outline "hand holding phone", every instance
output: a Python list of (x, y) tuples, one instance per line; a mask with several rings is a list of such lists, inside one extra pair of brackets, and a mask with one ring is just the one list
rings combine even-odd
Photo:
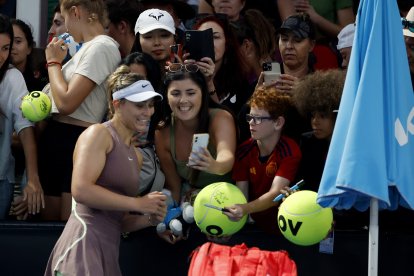
[(198, 159), (195, 153), (198, 153), (202, 151), (202, 148), (207, 148), (209, 139), (209, 134), (207, 133), (198, 133), (200, 134), (195, 134), (193, 135), (192, 146), (192, 150), (190, 155), (191, 159), (190, 158), (187, 164), (189, 166), (194, 166), (195, 164), (194, 159)]
[(210, 57), (214, 63), (215, 59), (214, 45), (213, 30), (210, 28), (202, 31), (200, 30), (187, 30), (185, 33), (185, 41), (184, 48), (185, 52), (190, 54), (189, 58), (198, 61), (204, 57)]
[(262, 65), (263, 72), (264, 76), (264, 81), (265, 85), (269, 85), (273, 83), (276, 83), (278, 79), (279, 80), (281, 73), (281, 67), (279, 63), (277, 62), (264, 62)]
[(183, 49), (181, 44), (175, 44), (170, 46), (170, 62), (173, 63), (182, 63), (182, 49)]

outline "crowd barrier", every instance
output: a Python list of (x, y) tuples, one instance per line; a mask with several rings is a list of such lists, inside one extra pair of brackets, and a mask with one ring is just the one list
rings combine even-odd
[[(368, 269), (368, 230), (363, 228), (357, 229), (335, 230), (334, 254), (319, 253), (319, 245), (305, 247), (292, 244), (282, 236), (269, 235), (249, 225), (232, 237), (228, 244), (232, 245), (244, 243), (249, 247), (255, 246), (265, 250), (286, 250), (295, 262), (300, 276), (330, 276), (341, 275), (366, 276)], [(120, 250), (120, 265), (124, 276), (135, 275), (157, 275), (182, 276), (186, 275), (192, 250), (206, 241), (205, 237), (196, 227), (191, 231), (189, 239), (174, 245), (170, 245), (156, 236), (155, 229), (151, 228), (129, 234), (127, 238), (122, 238)], [(5, 221), (0, 223), (0, 275), (42, 275), (49, 255), (64, 226), (64, 223), (41, 223)], [(408, 229), (395, 231), (381, 230), (380, 226), (379, 245), (379, 275), (413, 275), (410, 261), (414, 240), (414, 230)]]

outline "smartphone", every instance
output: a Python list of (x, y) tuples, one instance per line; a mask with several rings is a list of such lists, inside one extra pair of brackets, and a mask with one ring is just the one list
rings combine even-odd
[(170, 62), (173, 63), (178, 63), (180, 62), (179, 58), (182, 59), (182, 45), (180, 44), (175, 44), (170, 46)]
[(274, 83), (280, 78), (281, 72), (281, 67), (279, 63), (277, 62), (264, 62), (262, 65), (263, 72), (264, 76), (264, 80), (265, 84), (269, 84)]
[(185, 31), (185, 37), (184, 48), (185, 52), (190, 54), (189, 58), (198, 61), (204, 57), (210, 57), (214, 63), (215, 59), (214, 44), (213, 32), (212, 28), (204, 30), (189, 30)]
[[(199, 152), (202, 148), (206, 148), (208, 146), (209, 138), (209, 134), (207, 133), (198, 133), (200, 134), (195, 134), (193, 135), (191, 156), (192, 158), (196, 158), (193, 152)], [(189, 159), (188, 166), (191, 166), (196, 164), (190, 160)]]

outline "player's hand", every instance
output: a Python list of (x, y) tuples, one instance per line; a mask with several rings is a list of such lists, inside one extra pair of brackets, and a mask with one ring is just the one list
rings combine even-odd
[(164, 218), (167, 212), (167, 206), (166, 202), (167, 198), (166, 195), (161, 192), (152, 192), (144, 196), (136, 198), (137, 203), (136, 210), (131, 210), (134, 211), (141, 212), (141, 213), (154, 215), (157, 216), (157, 220), (158, 220), (162, 221)]

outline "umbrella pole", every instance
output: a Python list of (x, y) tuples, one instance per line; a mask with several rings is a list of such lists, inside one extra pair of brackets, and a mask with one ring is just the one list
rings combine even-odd
[(377, 276), (378, 274), (378, 232), (379, 228), (378, 223), (378, 199), (374, 198), (371, 198), (370, 205), (370, 213), (369, 236), (369, 254), (368, 271), (368, 275), (371, 276)]

